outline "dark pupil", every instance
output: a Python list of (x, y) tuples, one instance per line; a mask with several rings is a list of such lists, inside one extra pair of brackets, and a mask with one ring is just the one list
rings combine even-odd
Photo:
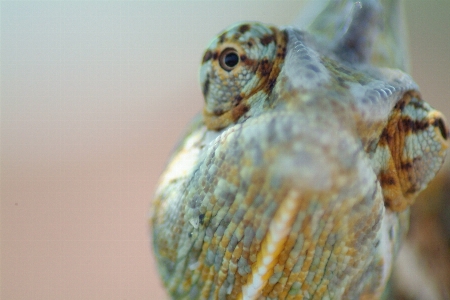
[(224, 60), (225, 65), (231, 68), (237, 65), (239, 61), (239, 58), (237, 54), (232, 52), (225, 55)]

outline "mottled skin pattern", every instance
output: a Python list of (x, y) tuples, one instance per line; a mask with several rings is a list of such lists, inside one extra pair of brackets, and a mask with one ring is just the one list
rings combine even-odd
[[(401, 67), (397, 53), (376, 45), (376, 42), (392, 40), (392, 31), (382, 32), (386, 10), (397, 1), (362, 1), (342, 32), (337, 30), (335, 36), (327, 37), (327, 31), (311, 25), (311, 33), (290, 27), (281, 28), (255, 23), (244, 23), (231, 26), (212, 41), (203, 56), (200, 79), (205, 101), (203, 115), (195, 119), (175, 151), (160, 181), (153, 204), (151, 221), (153, 244), (161, 277), (168, 292), (175, 299), (378, 299), (383, 291), (402, 238), (408, 229), (409, 208), (416, 196), (436, 174), (444, 159), (448, 132), (443, 116), (424, 101), (411, 77), (400, 70), (384, 66)], [(344, 7), (331, 4), (316, 19), (322, 19)]]

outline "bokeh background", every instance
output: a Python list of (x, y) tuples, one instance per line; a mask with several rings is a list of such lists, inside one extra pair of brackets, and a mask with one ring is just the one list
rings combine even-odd
[[(0, 167), (1, 180), (0, 299), (163, 299), (164, 295), (150, 251), (147, 215), (158, 177), (173, 146), (188, 122), (203, 107), (197, 72), (203, 50), (213, 36), (231, 23), (243, 20), (255, 20), (277, 24), (290, 24), (306, 1), (5, 1), (0, 1), (1, 130)], [(412, 73), (424, 96), (432, 105), (450, 115), (450, 0), (406, 0)]]

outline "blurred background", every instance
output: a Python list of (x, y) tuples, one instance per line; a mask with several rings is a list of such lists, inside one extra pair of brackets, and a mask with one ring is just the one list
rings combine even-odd
[[(214, 35), (234, 22), (245, 20), (279, 24), (290, 24), (306, 1), (1, 1), (1, 53), (1, 131), (0, 166), (1, 178), (0, 243), (1, 264), (0, 299), (162, 299), (164, 295), (150, 250), (147, 215), (156, 183), (172, 148), (188, 122), (203, 107), (197, 72), (203, 50)], [(406, 0), (412, 76), (420, 86), (423, 97), (450, 117), (449, 89), (450, 83), (450, 0)]]

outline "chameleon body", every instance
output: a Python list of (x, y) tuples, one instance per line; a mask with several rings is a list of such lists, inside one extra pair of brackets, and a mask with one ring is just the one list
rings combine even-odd
[(362, 1), (354, 4), (350, 1), (331, 1), (305, 32), (292, 27), (279, 28), (257, 23), (244, 23), (231, 26), (214, 39), (205, 52), (200, 72), (200, 79), (205, 101), (204, 113), (194, 120), (175, 151), (159, 183), (153, 204), (151, 221), (153, 245), (163, 283), (173, 299), (377, 299), (383, 292), (402, 238), (408, 229), (409, 208), (416, 196), (436, 174), (444, 159), (448, 132), (443, 116), (424, 101), (411, 77), (402, 71), (404, 60), (395, 51), (395, 35), (385, 25), (392, 21), (397, 1)]

